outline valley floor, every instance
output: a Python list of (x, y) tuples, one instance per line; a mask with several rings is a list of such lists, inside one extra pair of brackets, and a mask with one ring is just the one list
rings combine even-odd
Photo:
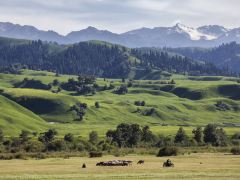
[[(139, 156), (135, 155), (120, 157), (107, 156), (100, 158), (90, 158), (84, 157), (80, 158), (60, 159), (61, 158), (54, 159), (32, 160), (11, 160), (1, 161), (0, 166), (0, 179), (67, 179), (96, 179), (100, 180), (105, 179), (149, 179), (153, 180), (166, 179), (170, 180), (183, 179), (206, 180), (204, 179), (219, 180), (236, 180), (240, 179), (240, 156), (235, 156), (227, 154), (217, 153), (214, 154), (206, 153), (198, 154), (183, 155), (170, 158), (175, 165), (175, 168), (163, 168), (162, 164), (169, 157), (158, 158), (154, 156)], [(96, 162), (112, 160), (115, 159), (120, 159), (133, 160), (133, 165), (128, 167), (95, 167)], [(136, 165), (139, 159), (145, 160), (145, 165)], [(86, 169), (81, 169), (82, 163), (86, 163), (87, 167)]]

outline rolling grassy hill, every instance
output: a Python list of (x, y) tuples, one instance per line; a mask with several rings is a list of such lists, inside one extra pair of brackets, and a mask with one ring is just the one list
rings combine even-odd
[(22, 130), (27, 130), (31, 132), (36, 131), (38, 132), (43, 130), (47, 128), (47, 123), (41, 118), (35, 114), (25, 108), (10, 100), (0, 95), (0, 128), (8, 135), (15, 135), (21, 131)]
[[(7, 134), (15, 134), (23, 129), (28, 129), (32, 131), (38, 130), (40, 131), (45, 128), (56, 128), (62, 134), (69, 132), (86, 137), (90, 131), (95, 130), (104, 135), (107, 130), (113, 128), (120, 123), (137, 123), (143, 125), (149, 125), (154, 132), (160, 134), (168, 134), (175, 133), (179, 125), (189, 126), (204, 125), (211, 123), (216, 123), (220, 125), (233, 124), (240, 124), (240, 103), (239, 99), (240, 95), (240, 84), (237, 83), (238, 78), (212, 77), (200, 77), (196, 78), (179, 75), (172, 75), (167, 78), (174, 78), (176, 84), (164, 84), (159, 80), (135, 80), (132, 87), (128, 88), (129, 92), (125, 95), (118, 95), (113, 93), (112, 90), (101, 91), (92, 96), (73, 96), (71, 92), (63, 91), (57, 94), (53, 93), (49, 90), (42, 90), (18, 88), (13, 87), (14, 83), (21, 81), (25, 78), (41, 80), (43, 83), (47, 84), (57, 79), (61, 82), (66, 82), (69, 77), (77, 77), (63, 75), (56, 77), (54, 73), (39, 71), (35, 71), (23, 70), (20, 75), (0, 74), (0, 88), (2, 90), (1, 103), (2, 113), (0, 120), (0, 125)], [(75, 112), (69, 111), (70, 107), (79, 102), (87, 103), (88, 107), (83, 122), (75, 121), (77, 116)], [(101, 86), (113, 84), (117, 87), (121, 85), (121, 80), (113, 79), (97, 79), (97, 84)], [(136, 101), (145, 101), (147, 106), (138, 107), (133, 103)], [(145, 112), (153, 108), (156, 110), (149, 116), (144, 115)], [(10, 114), (13, 123), (9, 123), (4, 117)], [(226, 129), (231, 133), (236, 131), (240, 131), (237, 127), (233, 128)], [(191, 133), (192, 127), (186, 127), (187, 133)], [(100, 108), (95, 107), (95, 102), (100, 102)], [(24, 114), (20, 116), (13, 116), (16, 113)], [(6, 111), (10, 109), (13, 113)]]

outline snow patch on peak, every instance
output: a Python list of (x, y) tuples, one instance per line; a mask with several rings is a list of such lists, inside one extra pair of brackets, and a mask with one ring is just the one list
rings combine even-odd
[(195, 41), (203, 39), (204, 40), (212, 40), (217, 39), (217, 37), (212, 35), (209, 35), (202, 33), (196, 29), (191, 27), (188, 27), (185, 25), (179, 23), (177, 24), (176, 24), (175, 28), (178, 33), (184, 33), (188, 34), (191, 39), (191, 40), (195, 40)]

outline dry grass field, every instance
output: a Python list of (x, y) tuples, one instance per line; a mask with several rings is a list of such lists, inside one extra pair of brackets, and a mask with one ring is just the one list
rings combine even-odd
[[(168, 158), (159, 158), (152, 156), (139, 156), (135, 155), (120, 157), (107, 156), (100, 158), (89, 158), (85, 157), (81, 158), (60, 159), (26, 160), (12, 160), (0, 161), (0, 179), (48, 179), (46, 180), (55, 179), (89, 179), (106, 180), (119, 179), (123, 180), (128, 179), (146, 179), (157, 180), (162, 179), (173, 180), (186, 179), (203, 180), (207, 179), (214, 180), (240, 180), (240, 156), (236, 156), (225, 154), (214, 154), (206, 153), (204, 154), (199, 154), (183, 155), (170, 158), (175, 165), (175, 168), (163, 168), (162, 163)], [(115, 159), (125, 159), (134, 161), (133, 165), (129, 167), (96, 167), (95, 164), (100, 161), (114, 160)], [(145, 165), (136, 165), (139, 159), (145, 160)], [(86, 163), (87, 167), (86, 169), (81, 169), (82, 163)]]

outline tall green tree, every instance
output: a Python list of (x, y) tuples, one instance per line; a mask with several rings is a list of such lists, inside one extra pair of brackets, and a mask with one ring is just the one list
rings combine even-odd
[(188, 138), (188, 136), (187, 136), (185, 131), (181, 126), (176, 134), (174, 143), (175, 142), (176, 143), (184, 143), (184, 140), (185, 142)]
[(95, 131), (93, 131), (89, 133), (89, 142), (91, 142), (93, 144), (97, 144), (98, 140), (99, 140), (98, 133)]
[(203, 131), (201, 127), (197, 127), (197, 128), (192, 131), (192, 132), (194, 136), (193, 137), (196, 142), (201, 143), (202, 143), (203, 139)]
[(228, 144), (228, 140), (227, 136), (225, 132), (222, 128), (218, 128), (215, 124), (208, 124), (204, 129), (203, 134), (204, 132), (204, 142), (207, 143), (211, 144), (215, 146), (226, 146)]

